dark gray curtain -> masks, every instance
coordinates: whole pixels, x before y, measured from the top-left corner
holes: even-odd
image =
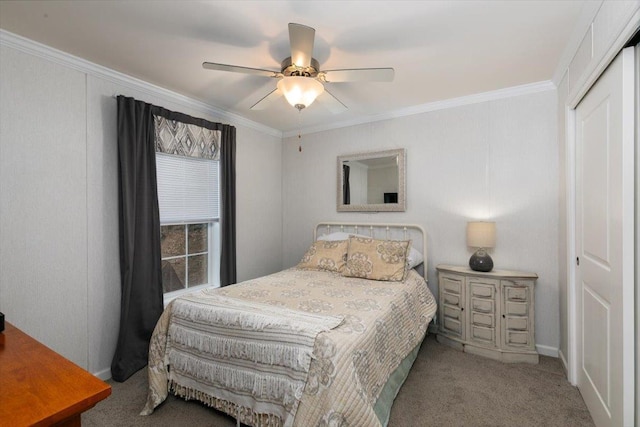
[[[157,190],[153,115],[151,105],[118,95],[117,101],[119,190],[119,222],[121,289],[121,308],[119,336],[111,367],[112,376],[115,381],[123,381],[147,364],[149,341],[155,325],[163,310],[163,295],[161,269],[160,223]]]
[[[343,165],[343,204],[347,205],[350,204],[350,184],[349,180],[350,172],[350,167],[347,165]]]
[[[236,282],[235,187],[235,156],[236,138],[235,127],[219,123],[215,123],[118,95],[119,206],[120,218],[120,250],[122,293],[119,337],[111,368],[113,380],[124,381],[147,364],[149,341],[156,324],[164,308],[161,266],[160,224],[157,189],[155,155],[154,115],[215,130],[221,130],[221,247],[220,279],[222,287]]]
[[[221,167],[221,201],[222,205],[221,218],[221,249],[220,280],[221,286],[225,286],[235,283],[237,279],[236,270],[236,185],[235,178],[236,136],[235,127],[225,125],[222,129],[220,165]]]

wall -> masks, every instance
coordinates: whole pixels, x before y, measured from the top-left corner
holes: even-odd
[[[556,355],[559,343],[558,270],[558,154],[556,131],[556,91],[548,90],[542,92],[468,105],[302,136],[302,153],[297,150],[298,139],[294,137],[285,139],[283,146],[283,267],[295,266],[311,242],[313,226],[320,221],[416,222],[426,228],[428,234],[429,256],[428,276],[430,290],[437,292],[435,266],[440,263],[466,264],[472,252],[466,247],[465,230],[467,220],[490,218],[497,222],[497,246],[492,253],[496,268],[537,272],[539,276],[536,288],[536,341],[542,353]],[[407,211],[403,213],[358,214],[336,212],[336,157],[340,155],[397,148],[407,148]]]
[[[0,46],[0,209],[0,309],[5,315],[5,319],[57,350],[66,349],[64,355],[82,366],[87,366],[87,342],[88,290],[86,284],[88,271],[87,252],[87,168],[85,75],[58,65],[44,64],[41,60]],[[76,321],[67,320],[72,312]]]
[[[282,234],[281,195],[281,139],[279,135],[220,118],[196,102],[113,73],[93,73],[91,64],[80,64],[72,58],[68,67],[63,59],[51,60],[2,44],[0,48],[0,237],[0,309],[11,323],[91,372],[108,377],[119,325],[120,291],[118,228],[116,105],[115,94],[122,94],[171,109],[215,121],[221,121],[237,126],[237,259],[238,281],[278,271],[282,264],[280,251]],[[86,65],[90,71],[78,70]]]

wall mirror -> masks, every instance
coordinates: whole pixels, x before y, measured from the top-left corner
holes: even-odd
[[[352,154],[339,156],[337,160],[337,212],[402,212],[406,211],[405,154],[405,149],[397,149],[383,151]]]

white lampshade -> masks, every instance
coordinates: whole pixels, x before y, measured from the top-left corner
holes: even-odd
[[[467,244],[469,247],[484,248],[494,248],[496,241],[496,233],[495,222],[488,222],[479,221],[475,222],[467,222]]]
[[[281,79],[277,85],[278,89],[283,93],[289,104],[299,109],[305,108],[312,104],[317,97],[324,91],[324,86],[319,81],[312,77],[294,76],[289,76]]]

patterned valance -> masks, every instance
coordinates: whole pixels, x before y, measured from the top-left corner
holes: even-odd
[[[189,124],[156,115],[154,115],[154,119],[156,152],[214,160],[219,160],[220,156],[220,149],[221,131],[210,129],[193,124]]]

